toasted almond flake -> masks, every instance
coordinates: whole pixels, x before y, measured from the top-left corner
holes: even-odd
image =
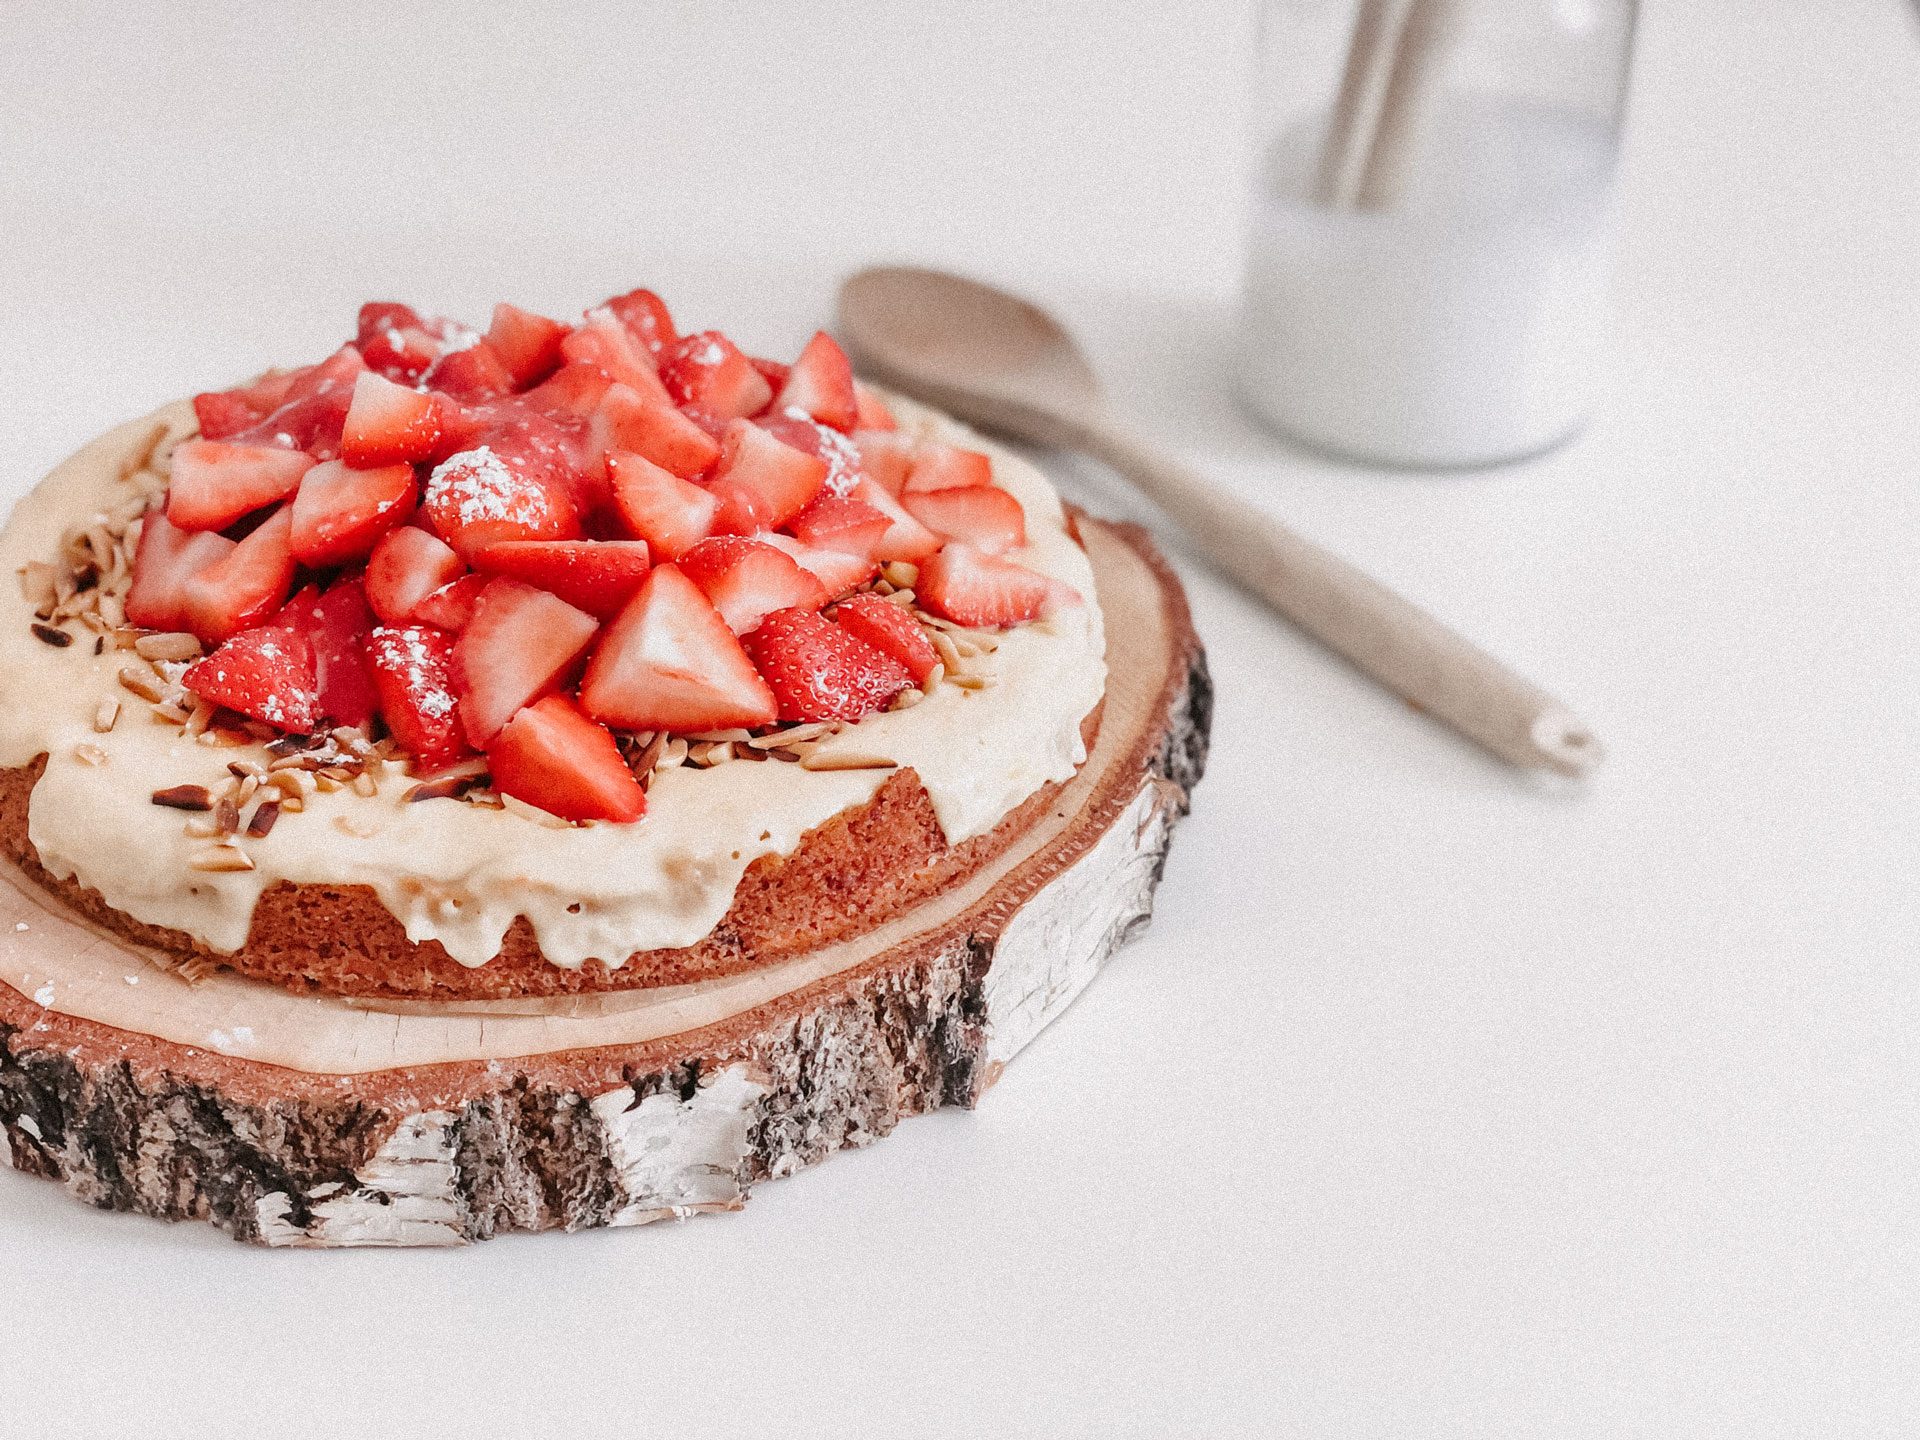
[[[902,589],[906,589],[916,585],[919,575],[919,567],[911,562],[895,560],[884,564],[881,572],[890,583]]]
[[[316,774],[316,782],[318,790],[325,793],[333,793],[345,788],[341,780],[324,770]]]
[[[230,835],[238,831],[240,823],[239,808],[232,797],[219,800],[215,809],[216,820],[222,833]]]
[[[185,824],[183,833],[192,838],[215,838],[222,833],[219,822],[212,814],[194,815]]]
[[[946,668],[944,663],[937,663],[920,688],[929,694],[946,678]]]
[[[996,683],[992,677],[966,674],[948,676],[948,682],[967,691],[978,691],[990,688]]]
[[[637,755],[631,760],[631,769],[635,775],[643,778],[649,775],[655,767],[667,746],[668,738],[665,732],[654,732],[644,743]]]
[[[963,658],[976,658],[982,653],[981,648],[968,640],[955,636],[951,642],[959,655]]]
[[[252,744],[252,739],[243,732],[215,725],[198,737],[198,743],[209,746],[236,747]]]
[[[231,775],[237,778],[252,778],[257,780],[266,773],[257,762],[245,758],[228,762],[226,767]]]
[[[196,698],[191,712],[184,726],[184,734],[197,737],[207,731],[218,707],[203,699]]]
[[[803,768],[813,771],[830,771],[897,768],[898,762],[889,758],[859,754],[852,752],[815,752],[803,757],[800,762]]]
[[[870,584],[870,592],[883,598],[891,598],[897,591],[895,586],[885,579],[877,579]]]
[[[355,793],[365,798],[372,798],[378,794],[377,784],[371,774],[364,771],[353,778],[352,787]]]
[[[280,801],[280,807],[283,813],[301,813],[304,809],[304,799],[298,794],[289,793],[283,795]]]
[[[781,748],[774,748],[766,752],[773,760],[790,763],[799,763],[802,758],[800,754],[793,750]]]
[[[746,742],[755,748],[770,749],[778,747],[805,743],[830,733],[834,728],[830,723],[814,722],[795,726],[750,739]]]
[[[37,611],[50,610],[57,601],[55,567],[44,561],[29,561],[20,571],[23,598]]]
[[[670,767],[680,765],[686,760],[688,753],[688,744],[684,738],[673,737],[669,741],[660,758],[659,764]]]
[[[124,652],[132,650],[141,632],[136,629],[124,625],[111,631],[107,637],[109,649]]]
[[[247,834],[256,838],[262,838],[268,835],[278,818],[281,808],[280,802],[272,800],[263,800],[255,810],[247,825]]]
[[[198,658],[203,652],[202,644],[196,636],[185,632],[158,632],[141,635],[134,644],[135,651],[143,658],[154,661],[177,661]]]
[[[318,786],[310,773],[299,769],[285,769],[272,771],[265,779],[265,783],[277,789],[287,798],[300,798],[315,792]]]
[[[733,758],[764,762],[768,756],[764,750],[754,748],[742,741],[735,741],[730,747]]]
[[[153,707],[151,713],[156,719],[172,725],[184,725],[191,717],[191,712],[179,703],[171,700]]]
[[[117,698],[109,696],[102,699],[95,708],[92,720],[92,727],[96,733],[106,734],[113,730],[118,718],[121,706]]]
[[[910,709],[925,699],[925,694],[921,690],[909,687],[898,694],[888,708],[894,711]]]
[[[308,770],[316,767],[305,754],[295,754],[293,755],[282,755],[270,761],[268,769],[272,773],[294,770]]]
[[[88,743],[83,743],[76,746],[73,752],[76,759],[89,766],[97,767],[107,764],[108,753],[99,746]]]
[[[244,851],[231,844],[219,844],[194,852],[189,858],[189,865],[197,870],[221,872],[250,870],[254,868],[253,861]]]
[[[349,769],[338,766],[323,766],[318,773],[321,777],[338,782],[344,782],[351,779],[354,772]]]
[[[212,808],[213,796],[206,786],[195,784],[182,784],[152,792],[151,800],[153,804],[185,810],[206,811]]]
[[[454,775],[416,784],[407,791],[404,797],[405,803],[416,803],[438,799],[457,799],[473,786],[473,777]]]
[[[31,623],[30,629],[35,636],[44,643],[55,648],[64,648],[71,645],[73,638],[72,634],[53,626],[36,621]]]
[[[237,785],[232,797],[237,805],[245,805],[261,787],[261,777],[245,774],[236,777]]]
[[[743,728],[733,728],[704,732],[690,733],[684,737],[690,742],[727,742],[748,740],[750,732]]]
[[[117,679],[120,685],[143,699],[153,703],[159,703],[165,698],[165,692],[151,671],[130,666],[120,669]]]
[[[889,602],[905,609],[911,609],[915,599],[915,592],[910,589],[896,591],[885,597]]]
[[[930,631],[929,635],[935,649],[940,655],[949,676],[956,676],[962,669],[961,657],[953,640],[948,634],[940,631]]]

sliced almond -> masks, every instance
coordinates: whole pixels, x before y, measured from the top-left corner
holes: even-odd
[[[898,762],[888,758],[861,754],[854,752],[816,752],[803,757],[800,762],[803,768],[813,771],[829,771],[897,768]]]
[[[128,666],[118,672],[118,682],[125,688],[143,699],[153,703],[160,703],[165,697],[165,692],[157,678],[151,670]]]
[[[232,844],[219,844],[194,852],[189,858],[190,866],[198,870],[219,872],[246,871],[254,868],[253,861],[244,851]]]
[[[134,651],[143,658],[154,661],[178,661],[196,659],[204,653],[200,640],[194,635],[184,632],[158,632],[141,635],[134,643]]]
[[[102,699],[96,707],[92,721],[92,727],[96,733],[106,734],[113,730],[118,718],[121,706],[117,698],[109,696]]]
[[[184,784],[153,791],[151,797],[152,804],[184,810],[206,811],[211,809],[214,802],[212,794],[206,786],[195,784]]]
[[[89,766],[98,767],[106,764],[108,760],[108,753],[100,747],[89,743],[83,743],[76,746],[73,753],[76,759]]]

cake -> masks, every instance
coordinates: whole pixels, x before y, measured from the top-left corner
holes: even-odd
[[[13,1162],[111,1207],[211,1219],[243,1238],[279,1244],[459,1243],[511,1228],[621,1224],[738,1205],[750,1185],[883,1134],[904,1114],[974,1100],[1145,918],[1167,843],[1203,763],[1211,689],[1177,582],[1141,532],[1069,511],[1034,466],[933,410],[858,383],[831,337],[818,333],[789,367],[748,356],[715,330],[682,335],[658,297],[635,290],[565,325],[502,304],[484,334],[389,303],[363,307],[354,342],[320,363],[196,397],[110,431],[57,469],[14,510],[0,552],[22,581],[14,624],[0,626],[0,906],[0,1120]]]

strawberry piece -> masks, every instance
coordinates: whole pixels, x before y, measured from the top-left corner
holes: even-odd
[[[293,387],[303,381],[320,367],[316,365],[284,369],[270,368],[246,386],[236,387],[226,392],[247,404],[259,417],[264,417],[285,404]]]
[[[283,506],[224,556],[188,578],[182,588],[186,627],[206,643],[220,642],[263,621],[287,599],[295,564],[289,548],[291,508]]]
[[[994,482],[990,458],[982,453],[940,443],[927,443],[920,446],[914,456],[911,468],[900,494],[922,493],[951,488],[992,486]]]
[[[903,492],[918,449],[918,445],[900,431],[872,430],[862,428],[855,431],[851,439],[858,453],[860,471],[891,494],[897,496]]]
[[[466,412],[467,423],[474,427],[473,438],[458,448],[468,451],[487,446],[513,471],[566,496],[582,523],[610,505],[611,495],[598,454],[588,465],[587,427],[572,417],[540,413],[513,401],[503,401]]]
[[[341,725],[360,726],[368,723],[380,703],[364,649],[374,621],[360,576],[343,577],[323,594],[312,583],[292,598],[268,623],[300,632],[311,643],[315,665],[318,719]]]
[[[825,331],[817,331],[804,348],[773,401],[774,410],[784,415],[796,407],[814,419],[844,433],[855,429],[858,417],[858,406],[850,363],[839,345]]]
[[[523,390],[542,381],[555,372],[563,362],[561,342],[571,329],[562,323],[502,302],[495,305],[485,340],[510,374],[515,390]]]
[[[873,557],[882,561],[901,560],[918,561],[935,552],[940,546],[939,538],[905,510],[895,498],[871,479],[862,479],[851,492],[853,496],[883,513],[893,523],[872,550]]]
[[[922,626],[901,607],[871,593],[851,596],[837,606],[829,618],[855,638],[898,661],[908,672],[916,684],[924,684],[940,661],[939,655]]]
[[[651,356],[656,358],[679,338],[666,304],[657,295],[647,289],[637,289],[624,295],[608,300],[603,307],[617,316]]]
[[[574,502],[554,480],[548,467],[530,462],[526,455],[500,453],[484,445],[452,456],[433,471],[425,487],[422,513],[435,531],[463,556],[490,542],[518,539],[572,539],[581,533]]]
[[[696,405],[728,420],[760,413],[772,399],[772,387],[738,348],[719,331],[707,331],[683,337],[662,352],[659,375],[673,401],[681,406]]]
[[[821,582],[830,599],[842,595],[864,583],[878,573],[879,564],[870,557],[810,547],[785,534],[763,533],[753,538],[783,551]]]
[[[730,419],[702,404],[691,403],[678,406],[681,414],[718,442],[723,438]]]
[[[423,376],[421,382],[455,399],[468,402],[485,400],[511,393],[514,388],[513,375],[493,347],[483,339],[470,345],[443,353]]]
[[[596,365],[581,363],[567,363],[550,377],[521,397],[524,404],[543,413],[579,417],[591,416],[614,381]]]
[[[356,376],[349,408],[344,420],[341,447],[342,459],[358,469],[372,469],[384,465],[425,460],[433,454],[442,430],[439,404],[435,397],[392,382],[370,369]]]
[[[772,612],[742,643],[777,698],[781,721],[855,720],[886,705],[912,682],[909,673],[901,663],[811,610],[789,609]]]
[[[344,423],[351,404],[354,381],[366,367],[358,349],[350,343],[320,364],[297,373],[279,406],[252,427],[232,438],[237,442],[302,450],[321,460],[338,457]]]
[[[1053,581],[1014,563],[982,553],[964,543],[952,542],[921,564],[915,590],[917,601],[929,612],[965,626],[1007,626],[1036,618],[1055,600]]]
[[[599,627],[596,620],[549,593],[508,577],[488,579],[453,651],[453,674],[465,733],[475,746],[484,746],[521,707],[556,684],[588,647]]]
[[[297,561],[316,567],[336,565],[368,556],[383,535],[410,519],[416,507],[417,495],[412,466],[402,463],[375,469],[354,469],[336,459],[315,465],[302,477],[291,507],[290,550]],[[390,383],[375,376],[378,384]]]
[[[220,530],[248,513],[291,495],[315,462],[310,455],[275,446],[192,439],[177,446],[173,455],[166,511],[169,522],[184,530]]]
[[[295,734],[312,731],[320,715],[314,651],[307,637],[294,629],[266,626],[240,631],[181,675],[181,686],[211,702]]]
[[[605,392],[589,423],[587,453],[603,457],[608,451],[617,450],[638,454],[683,479],[692,479],[708,471],[720,457],[721,447],[714,439],[670,404],[648,399],[624,384],[615,384]]]
[[[171,525],[163,511],[150,511],[144,518],[125,607],[126,617],[132,624],[156,631],[178,631],[186,628],[185,585],[191,577],[228,555],[238,543],[212,531],[187,531]]]
[[[438,338],[429,333],[419,315],[409,306],[392,302],[371,302],[362,306],[358,314],[357,343],[367,365],[387,378],[411,385],[439,358],[442,346]]]
[[[562,695],[550,695],[514,714],[487,749],[494,789],[571,822],[603,819],[628,824],[645,814],[646,796],[607,729],[589,718]]]
[[[466,567],[455,552],[437,537],[415,526],[401,526],[380,539],[369,559],[365,576],[365,592],[372,609],[382,622],[393,627],[412,622],[418,604],[462,574]]]
[[[230,392],[204,392],[193,397],[193,404],[202,438],[209,440],[224,439],[251,427],[261,418],[261,413],[248,404],[238,393]]]
[[[780,362],[749,355],[749,363],[768,383],[771,389],[777,394],[788,378],[792,367]],[[775,411],[776,407],[769,401],[769,412]]]
[[[460,632],[469,623],[489,577],[469,572],[432,591],[415,606],[412,613],[413,621],[451,632]]]
[[[751,421],[736,418],[727,428],[711,486],[717,493],[722,485],[739,485],[764,501],[764,507],[754,506],[757,529],[777,529],[801,511],[825,488],[828,464],[785,443]]]
[[[710,482],[708,489],[719,505],[712,527],[715,534],[743,537],[754,535],[771,527],[773,514],[772,508],[760,493],[730,480],[721,479]]]
[[[662,403],[671,403],[656,369],[656,362],[645,346],[612,311],[602,308],[587,312],[582,325],[567,335],[560,344],[567,363],[596,366],[612,379]]]
[[[791,522],[788,528],[794,536],[808,546],[868,557],[893,525],[892,519],[866,502],[852,497],[824,494]]]
[[[692,733],[735,726],[753,728],[772,722],[778,714],[778,702],[717,610],[674,564],[655,567],[634,598],[607,629],[591,660],[579,691],[582,708],[593,717],[614,727]]]
[[[708,491],[674,475],[640,455],[611,450],[606,457],[615,507],[629,534],[646,541],[654,555],[670,561],[678,559],[691,546],[711,533],[720,502]]]
[[[553,594],[570,605],[602,620],[611,619],[636,593],[650,567],[650,547],[642,541],[508,541],[483,547],[474,554],[474,565],[484,574],[509,576]]]
[[[915,518],[942,538],[961,541],[987,554],[998,555],[1026,544],[1024,513],[1016,497],[996,486],[967,486],[914,493],[911,489],[899,498],[902,506]]]
[[[897,421],[875,390],[856,380],[855,387],[857,414],[856,429],[883,432],[893,431],[898,428]]]
[[[391,734],[413,758],[415,772],[430,773],[466,758],[471,752],[460,724],[452,682],[453,636],[428,626],[375,627],[368,638],[366,651],[380,698],[381,713]]]
[[[706,539],[693,546],[678,562],[679,568],[709,599],[735,634],[742,634],[754,628],[769,611],[787,608],[817,609],[830,598],[820,581],[779,549],[750,539],[725,536]]]
[[[852,439],[838,431],[811,419],[796,410],[792,415],[765,420],[763,427],[785,443],[826,463],[828,470],[825,488],[831,494],[844,495],[850,492],[861,476],[862,456]]]

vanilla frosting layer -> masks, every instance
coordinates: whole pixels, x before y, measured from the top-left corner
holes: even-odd
[[[92,656],[89,631],[61,650],[32,637],[27,604],[14,589],[4,601],[15,619],[0,625],[0,766],[19,767],[45,751],[48,765],[31,798],[28,832],[49,872],[99,890],[106,902],[144,922],[183,930],[223,953],[242,946],[258,896],[276,882],[369,886],[415,941],[438,940],[463,966],[491,960],[515,916],[526,915],[547,958],[571,969],[594,957],[616,966],[635,951],[693,945],[723,917],[745,868],[763,854],[789,854],[808,830],[873,796],[891,769],[815,770],[773,762],[657,772],[646,818],[632,825],[553,826],[521,813],[442,801],[406,804],[407,784],[389,779],[373,799],[344,790],[307,796],[303,813],[284,815],[267,837],[243,841],[256,869],[231,873],[194,870],[188,858],[209,842],[184,835],[182,813],[150,803],[153,789],[226,779],[226,761],[254,752],[195,744],[116,683],[125,652]],[[1009,557],[1074,587],[1087,602],[999,635],[997,650],[970,665],[995,683],[977,691],[943,684],[913,709],[874,715],[823,742],[819,751],[889,759],[917,771],[950,843],[983,834],[1044,784],[1069,778],[1085,757],[1078,726],[1103,695],[1106,675],[1102,618],[1087,557],[1067,533],[1058,495],[1034,467],[936,412],[889,396],[903,428],[989,453],[997,479],[1025,508],[1029,545]],[[0,566],[8,573],[55,556],[63,530],[128,497],[120,467],[162,420],[181,432],[193,427],[192,409],[182,403],[108,433],[63,464],[18,504],[0,539]],[[112,734],[94,734],[91,717],[104,697],[124,702]],[[106,750],[106,764],[88,765],[75,752],[83,744]]]

